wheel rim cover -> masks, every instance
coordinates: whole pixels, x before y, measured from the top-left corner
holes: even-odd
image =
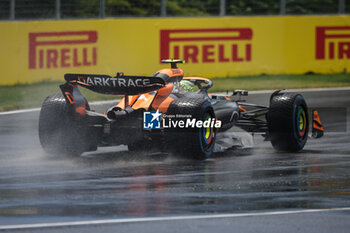
[[[210,144],[212,141],[214,132],[213,127],[212,129],[209,125],[209,127],[205,127],[205,129],[203,126],[203,137],[206,145],[210,145]],[[210,115],[207,115],[205,119],[205,121],[210,119]]]
[[[300,137],[303,137],[305,135],[306,129],[306,115],[304,110],[301,106],[298,110],[297,117],[297,129]]]

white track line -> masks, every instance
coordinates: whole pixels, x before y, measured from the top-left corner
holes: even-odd
[[[285,91],[292,92],[314,92],[333,91],[350,91],[350,87],[338,87],[334,88],[318,88],[298,89],[288,89]],[[31,112],[40,111],[41,108],[34,108],[30,109],[26,109],[3,112],[0,112],[0,116],[1,115],[20,114],[23,113]],[[116,102],[116,100],[108,100],[104,101],[95,101],[90,103],[90,105],[97,105],[112,104]],[[249,94],[265,94],[272,93],[275,91],[273,90],[261,90],[259,91],[249,91]],[[225,94],[225,92],[222,92],[218,94]]]
[[[41,108],[33,108],[31,109],[26,109],[16,110],[12,111],[0,112],[0,115],[5,115],[18,114],[32,112],[40,111]],[[88,103],[91,105],[97,105],[112,104],[117,102],[117,100],[106,100],[104,101],[96,101]]]
[[[350,87],[335,87],[333,88],[315,88],[297,89],[285,89],[286,92],[316,92],[333,91],[350,91]],[[258,90],[254,91],[249,91],[249,95],[254,94],[272,94],[272,93],[277,90]],[[217,94],[226,94],[226,92],[221,92]],[[232,91],[230,91],[227,93],[232,93]]]
[[[335,87],[333,88],[315,88],[297,89],[286,89],[287,92],[315,92],[332,91],[350,91],[350,87]],[[272,93],[276,90],[260,90],[256,91],[249,91],[249,94],[265,94]]]
[[[58,222],[56,223],[46,223],[30,224],[12,225],[8,225],[0,226],[0,230],[26,229],[41,228],[64,227],[84,226],[93,225],[107,224],[130,223],[150,222],[163,221],[167,221],[190,220],[211,219],[222,218],[228,218],[247,217],[262,216],[285,215],[291,214],[314,213],[320,212],[339,211],[346,211],[350,210],[350,207],[346,207],[342,208],[316,209],[297,210],[283,211],[262,212],[254,213],[228,214],[205,215],[183,216],[156,217],[138,218],[116,219],[95,220],[87,221]]]
[[[26,113],[31,112],[40,111],[41,108],[31,108],[33,109],[28,109],[16,110],[12,111],[0,112],[0,115],[8,115],[15,114]]]

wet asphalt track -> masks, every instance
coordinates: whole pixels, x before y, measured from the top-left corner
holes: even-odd
[[[320,115],[328,133],[320,140],[309,140],[303,152],[294,154],[283,154],[275,152],[268,142],[263,142],[259,135],[255,137],[256,148],[248,153],[229,152],[205,161],[184,161],[175,157],[156,154],[148,155],[135,155],[125,152],[125,147],[102,148],[96,152],[85,154],[81,157],[72,159],[48,158],[40,148],[37,132],[38,112],[16,114],[0,115],[0,231],[8,225],[43,223],[64,223],[63,226],[44,228],[42,224],[36,228],[12,230],[16,232],[212,232],[231,232],[234,228],[238,232],[349,232],[350,222],[350,209],[341,209],[336,211],[284,213],[279,211],[292,211],[350,207],[350,130],[346,124],[349,120],[350,90],[337,91],[305,92],[304,96],[309,106],[321,108]],[[269,95],[265,94],[253,94],[246,99],[251,102],[267,104]],[[217,214],[241,214],[253,214],[248,216],[221,216]],[[122,223],[114,222],[104,222],[105,219],[126,220]],[[197,216],[217,215],[217,218],[202,219]],[[65,226],[67,222],[82,222],[77,226]],[[103,220],[93,225],[87,225],[97,220]],[[143,219],[149,217],[156,217],[156,219]],[[173,216],[180,217],[174,221]]]

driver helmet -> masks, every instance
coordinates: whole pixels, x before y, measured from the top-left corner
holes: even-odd
[[[187,92],[194,92],[195,90],[195,86],[191,81],[185,80],[181,80],[179,84],[180,88],[181,89]]]

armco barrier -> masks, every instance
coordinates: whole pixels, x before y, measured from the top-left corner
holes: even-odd
[[[26,83],[44,80],[63,80],[63,74],[68,72],[85,73],[102,73],[112,75],[118,72],[139,75],[152,75],[156,70],[166,67],[159,62],[164,58],[183,58],[188,62],[181,66],[184,70],[186,75],[198,75],[210,77],[220,77],[255,74],[302,73],[312,72],[319,73],[331,73],[347,71],[350,67],[350,16],[285,16],[281,17],[234,17],[200,18],[122,19],[87,20],[32,21],[28,22],[0,22],[0,69],[1,73],[0,84]]]

